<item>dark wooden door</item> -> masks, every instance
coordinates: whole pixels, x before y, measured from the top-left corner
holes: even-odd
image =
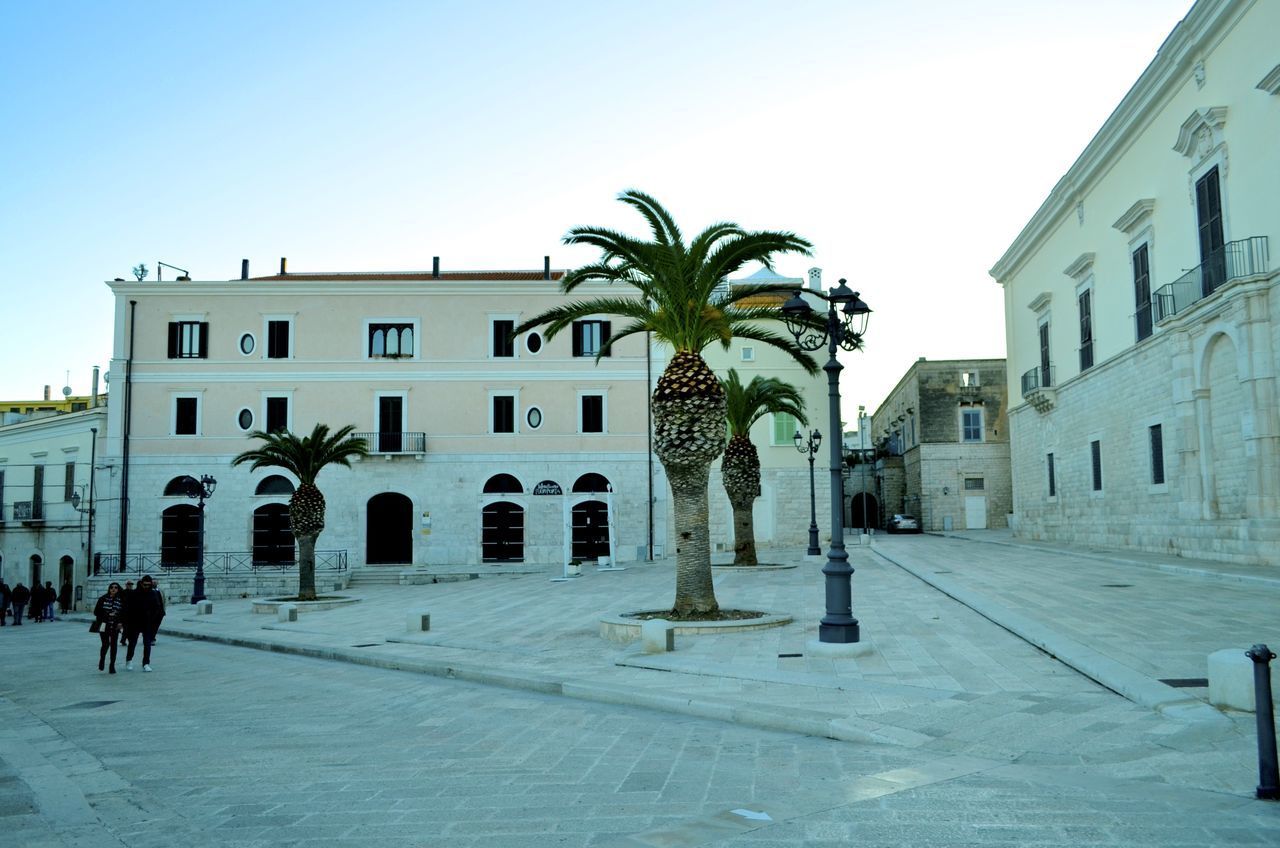
[[[573,558],[589,562],[610,554],[608,530],[608,511],[605,502],[592,500],[579,503],[573,506],[571,511],[572,531],[572,554]]]
[[[518,505],[510,502],[497,502],[486,505],[482,511],[482,558],[484,562],[522,562],[524,558],[523,554],[524,532],[524,509]]]
[[[1199,243],[1202,268],[1202,295],[1206,296],[1210,294],[1225,281],[1226,274],[1221,201],[1218,168],[1215,166],[1196,182],[1196,193]]]

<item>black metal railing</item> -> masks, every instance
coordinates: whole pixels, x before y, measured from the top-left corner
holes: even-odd
[[[175,571],[195,571],[196,562],[169,562],[162,553],[126,554],[122,564],[120,554],[102,554],[95,556],[95,574],[114,574],[171,573]],[[208,575],[296,570],[297,560],[264,562],[255,560],[252,552],[205,552],[203,570]],[[342,550],[328,551],[315,551],[316,571],[342,572],[347,570],[347,550]]]
[[[386,454],[409,453],[425,453],[425,440],[426,434],[422,432],[366,432],[352,434],[366,441],[370,453]]]
[[[1157,290],[1153,296],[1155,318],[1157,322],[1177,314],[1196,302],[1212,294],[1225,283],[1267,272],[1269,258],[1268,237],[1259,236],[1227,243],[1209,255],[1206,260],[1173,282]]]
[[[1038,366],[1024,373],[1021,378],[1022,393],[1024,397],[1032,391],[1043,388],[1048,388],[1055,385],[1055,366]]]

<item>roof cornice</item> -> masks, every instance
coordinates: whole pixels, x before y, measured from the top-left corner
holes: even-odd
[[[1002,285],[1018,270],[1064,216],[1071,212],[1086,191],[1126,148],[1182,82],[1188,79],[1193,66],[1205,51],[1205,46],[1234,23],[1257,0],[1198,0],[1165,40],[1154,58],[1067,172],[1057,183],[1031,219],[988,273]]]
[[[1277,64],[1271,71],[1260,80],[1256,87],[1257,88],[1272,95],[1280,94],[1280,64]]]

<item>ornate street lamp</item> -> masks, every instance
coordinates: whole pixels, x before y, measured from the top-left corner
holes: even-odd
[[[871,309],[848,287],[845,279],[840,279],[838,286],[825,295],[813,291],[807,292],[828,302],[827,316],[816,313],[798,292],[783,305],[784,321],[799,347],[807,351],[817,350],[826,345],[830,356],[823,368],[828,377],[829,399],[829,428],[832,433],[840,433],[840,404],[839,375],[843,367],[836,358],[837,347],[852,351],[860,349]],[[844,544],[840,438],[830,438],[831,544],[827,561],[822,570],[825,576],[826,613],[819,625],[819,642],[846,644],[860,642],[859,624],[852,616],[851,581],[852,572]]]
[[[212,497],[217,485],[216,479],[210,475],[204,475],[198,480],[192,477],[187,477],[185,495],[190,498],[196,499],[199,513],[198,542],[197,560],[191,601],[193,605],[205,599],[204,587],[205,581],[203,566],[205,542],[205,500]]]
[[[794,435],[794,442],[797,450],[803,454],[807,454],[810,474],[811,514],[811,523],[809,529],[809,543],[806,555],[817,556],[821,555],[818,528],[816,522],[816,510],[814,472],[815,455],[820,447],[823,435],[815,428],[806,439],[798,430]]]

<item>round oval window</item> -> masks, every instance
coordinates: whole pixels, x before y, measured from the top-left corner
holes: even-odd
[[[527,413],[527,423],[531,429],[537,429],[541,426],[543,418],[541,410],[536,407],[531,407]]]
[[[543,344],[543,340],[540,334],[536,332],[530,332],[526,338],[526,347],[531,354],[537,354],[540,350]]]
[[[239,412],[237,421],[240,428],[247,431],[253,426],[253,412],[246,408]]]
[[[243,355],[250,355],[255,349],[255,340],[252,334],[246,333],[240,337],[239,347]]]

